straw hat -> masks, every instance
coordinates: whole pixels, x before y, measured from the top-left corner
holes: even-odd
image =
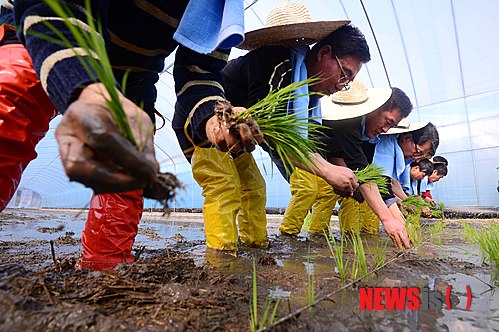
[[[399,123],[398,125],[389,129],[386,133],[382,133],[381,135],[386,134],[397,134],[410,132],[418,130],[426,126],[430,122],[420,122],[413,124],[409,124],[407,118],[403,118]]]
[[[313,22],[310,14],[308,10],[303,4],[295,2],[286,2],[269,11],[266,22],[266,27],[245,33],[245,41],[237,47],[243,49],[250,50],[269,45],[283,45],[312,44],[325,38],[332,32],[340,28],[349,24],[351,20],[327,21],[323,21]]]
[[[388,87],[366,89],[364,83],[358,79],[351,82],[348,90],[336,92],[330,96],[321,97],[321,106],[322,118],[325,120],[340,120],[358,117],[367,114],[376,110],[389,100],[392,94],[392,89]]]

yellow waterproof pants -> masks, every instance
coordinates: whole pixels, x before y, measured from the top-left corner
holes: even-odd
[[[238,214],[243,242],[248,242],[255,245],[264,246],[268,245],[266,226],[265,205],[266,201],[265,194],[265,182],[251,154],[246,153],[235,159],[244,158],[236,162],[228,153],[222,152],[214,148],[202,148],[196,147],[192,159],[192,169],[194,178],[202,188],[202,193],[205,198],[203,205],[203,210],[206,238],[206,245],[211,248],[222,250],[237,251],[238,236],[236,221]]]
[[[240,234],[240,238],[243,243],[253,246],[263,248],[267,248],[269,244],[267,236],[266,206],[266,184],[253,156],[251,153],[243,153],[234,160],[239,177],[241,186],[241,201],[242,205],[238,217],[238,223]]]
[[[360,203],[351,198],[345,198],[340,202],[340,207],[338,211],[338,215],[342,232],[355,234],[359,232],[364,232],[372,234],[379,233],[379,228],[380,220],[368,204],[367,201]]]
[[[335,206],[340,196],[334,193],[334,188],[323,179],[317,176],[318,194],[312,208],[312,212],[311,223],[308,231],[311,233],[323,234],[324,231],[328,231],[330,224],[330,220]]]
[[[280,232],[288,235],[297,236],[300,232],[308,212],[313,206],[313,211],[311,225],[309,230],[313,232],[321,232],[324,227],[327,229],[337,197],[332,191],[332,187],[320,177],[306,171],[296,168],[290,178],[290,182],[291,198],[283,218],[280,228]],[[321,200],[316,202],[317,198]]]

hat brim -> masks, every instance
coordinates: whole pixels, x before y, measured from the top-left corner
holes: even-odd
[[[323,21],[302,23],[298,23],[267,27],[245,33],[245,40],[237,47],[246,50],[252,50],[260,47],[272,45],[281,45],[312,44],[321,40],[328,36],[331,33],[344,26],[348,25],[352,21],[348,20],[339,20],[337,21]]]
[[[368,114],[376,110],[388,101],[392,94],[392,89],[387,87],[381,88],[372,88],[366,90],[368,99],[365,102],[353,104],[339,103],[332,101],[332,95],[321,98],[321,106],[322,118],[325,120],[334,120],[332,121],[354,118]]]
[[[406,127],[398,127],[396,126],[389,129],[386,133],[382,133],[381,135],[395,134],[399,134],[404,133],[415,131],[425,127],[425,126],[429,124],[429,122],[416,122],[418,123],[410,124],[408,128]]]

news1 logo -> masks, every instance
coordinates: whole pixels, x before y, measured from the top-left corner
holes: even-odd
[[[359,288],[359,292],[360,310],[441,310],[445,304],[448,310],[452,310],[454,306],[451,299],[452,294],[452,286],[448,286],[445,294],[435,290],[431,290],[427,287],[417,288],[419,287],[365,287]],[[472,298],[470,286],[466,286],[467,298],[466,310],[470,309]]]

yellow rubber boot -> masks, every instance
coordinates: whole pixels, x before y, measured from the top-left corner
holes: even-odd
[[[290,178],[290,188],[292,197],[289,202],[280,227],[280,232],[287,235],[296,236],[300,233],[305,218],[309,210],[312,206],[318,194],[319,190],[316,176],[306,171],[297,168],[292,174]]]
[[[329,184],[323,179],[314,175],[317,179],[319,191],[312,209],[312,217],[311,223],[309,228],[309,232],[312,233],[323,234],[324,231],[328,231],[332,214],[337,201],[340,197],[334,193],[333,187]]]
[[[211,248],[236,252],[237,248],[238,239],[236,223],[236,217],[241,207],[241,185],[235,164],[230,154],[211,148],[202,148],[196,147],[192,157],[192,167],[193,177],[202,188],[202,194],[205,198],[203,205],[203,210],[206,238],[206,245]]]
[[[378,234],[379,232],[380,221],[378,217],[374,212],[366,201],[365,201],[359,205],[360,223],[360,227],[361,231],[371,234]]]
[[[361,217],[360,212],[360,205],[357,201],[352,198],[342,198],[338,212],[338,214],[341,231],[346,233],[357,234],[359,233]]]
[[[265,181],[260,171],[252,154],[250,153],[244,153],[234,159],[241,185],[241,209],[238,216],[238,223],[240,234],[240,238],[243,243],[253,246],[263,248],[267,248],[269,244],[266,228],[267,224],[265,206],[266,208],[266,186]]]

